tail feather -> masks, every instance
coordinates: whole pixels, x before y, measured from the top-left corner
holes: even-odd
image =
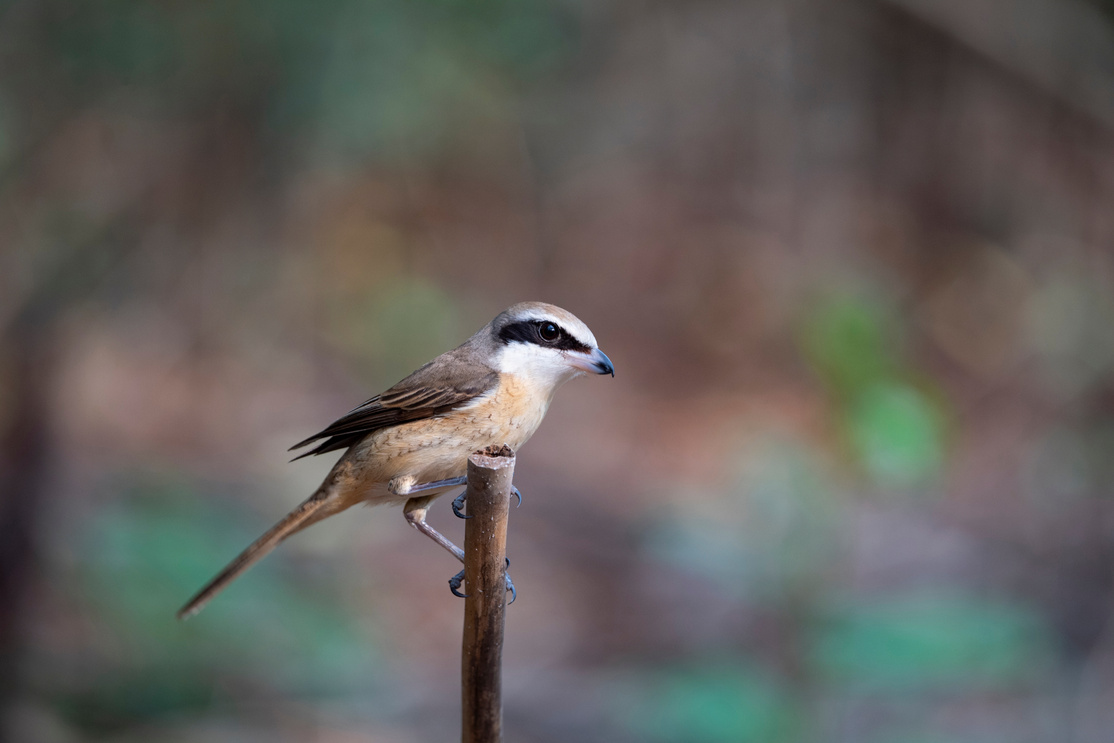
[[[235,579],[264,557],[286,538],[333,513],[340,509],[330,508],[332,499],[326,497],[320,492],[302,503],[244,550],[177,612],[178,619],[183,620],[195,615],[214,597]]]

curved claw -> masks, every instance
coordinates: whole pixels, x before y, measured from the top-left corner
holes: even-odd
[[[512,484],[512,493],[517,499],[516,508],[521,506],[522,502],[522,497],[521,493],[517,487]]]
[[[516,590],[512,580],[509,575],[505,571],[505,582],[506,588],[504,588],[512,593],[512,597],[507,605],[513,604],[517,596]],[[505,570],[510,567],[510,558],[505,556]]]
[[[472,515],[467,515],[461,511],[466,500],[467,490],[465,490],[458,495],[452,502],[452,510],[457,517],[463,519],[469,519],[473,517]]]
[[[456,596],[462,598],[468,598],[468,594],[464,594],[459,591],[465,577],[465,572],[463,569],[458,573],[450,578],[448,582],[450,587],[451,593]]]
[[[463,569],[448,580],[451,593],[456,596],[462,598],[469,598],[468,594],[461,593],[459,590],[465,579],[465,572]],[[513,604],[517,597],[517,592],[513,582],[509,575],[505,574],[505,590],[511,592],[512,596],[507,605]],[[509,558],[505,558],[507,567],[509,565]]]

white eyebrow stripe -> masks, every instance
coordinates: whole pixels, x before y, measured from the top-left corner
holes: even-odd
[[[581,321],[574,317],[564,319],[548,314],[540,314],[535,311],[528,310],[519,315],[515,315],[511,321],[512,323],[527,322],[553,322],[567,332],[577,341],[592,348],[598,348],[597,341],[589,328]]]

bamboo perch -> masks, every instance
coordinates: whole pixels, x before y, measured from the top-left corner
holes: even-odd
[[[466,592],[462,656],[462,743],[502,743],[501,667],[506,601],[506,535],[515,459],[514,453],[508,446],[485,448],[469,456],[467,478],[467,516],[464,540]]]

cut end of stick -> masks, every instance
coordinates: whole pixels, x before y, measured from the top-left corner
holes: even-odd
[[[495,470],[499,470],[509,466],[513,467],[515,460],[515,452],[506,444],[489,446],[474,452],[469,458],[471,462],[480,467]]]
[[[515,457],[515,452],[505,443],[501,445],[491,445],[475,452],[476,455],[490,457],[500,457],[511,458]]]

